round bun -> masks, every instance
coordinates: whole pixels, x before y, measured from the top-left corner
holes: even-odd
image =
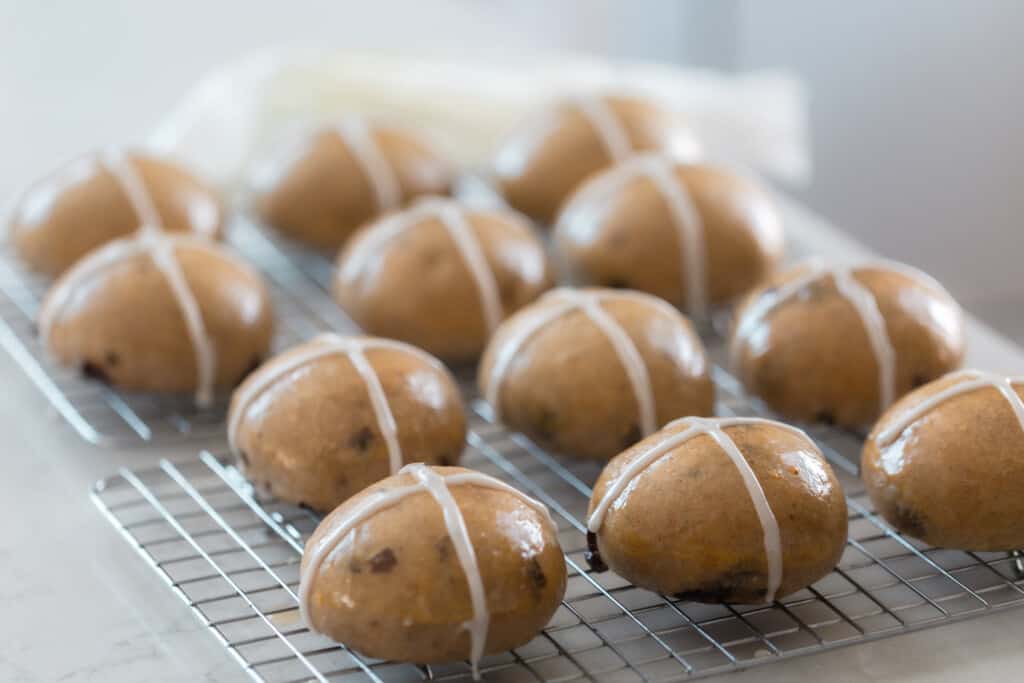
[[[556,452],[591,458],[608,459],[672,419],[687,415],[711,415],[714,403],[714,391],[703,346],[687,320],[667,303],[643,293],[618,290],[596,289],[575,290],[562,288],[549,293],[504,323],[490,342],[479,367],[478,385],[498,419]]]
[[[690,161],[700,157],[700,145],[692,129],[682,117],[647,100],[618,96],[584,97],[561,101],[524,122],[501,146],[495,158],[493,172],[503,194],[512,206],[544,225],[552,223],[565,198],[588,176],[639,151],[665,151],[682,160]]]
[[[810,585],[830,572],[840,559],[847,539],[847,508],[843,492],[833,472],[814,443],[801,431],[778,422],[754,418],[680,419],[611,460],[594,486],[588,514],[590,561],[598,570],[605,565],[639,587],[700,602],[757,604],[768,603]]]
[[[815,262],[799,265],[775,276],[749,296],[737,311],[730,347],[733,369],[749,390],[782,415],[795,420],[827,422],[854,428],[869,424],[899,396],[961,365],[965,342],[961,310],[949,294],[929,276],[899,263],[876,261],[848,267],[828,267]]]
[[[9,227],[11,241],[18,255],[32,268],[49,276],[58,276],[87,253],[109,241],[132,234],[147,220],[156,220],[164,230],[190,233],[209,238],[219,238],[222,234],[225,212],[220,197],[214,190],[180,167],[167,161],[140,154],[109,150],[81,157],[65,165],[31,187],[15,205]]]
[[[950,374],[909,393],[881,417],[865,444],[862,457],[862,477],[877,511],[897,530],[935,546],[977,551],[1007,551],[1024,548],[1024,404],[1021,400],[1024,378],[1008,378],[971,369]]]
[[[251,375],[235,390],[228,415],[229,439],[246,477],[275,498],[327,512],[369,485],[396,472],[405,462],[420,461],[430,464],[455,465],[464,447],[466,424],[462,400],[453,377],[438,360],[407,344],[383,339],[323,334],[270,360]]]
[[[452,174],[451,167],[430,145],[409,130],[349,117],[334,126],[305,132],[301,139],[288,141],[273,158],[259,166],[254,179],[255,207],[262,220],[288,236],[319,248],[337,250],[363,224],[384,212],[398,209],[417,196],[448,193]]]
[[[555,526],[545,507],[492,477],[466,469],[415,464],[357,494],[323,520],[309,540],[302,561],[299,597],[305,621],[312,629],[371,657],[424,664],[470,659],[475,671],[482,654],[509,650],[527,643],[545,626],[562,600],[566,583],[566,569]]]
[[[780,217],[769,194],[751,181],[729,171],[706,165],[684,165],[662,155],[637,156],[590,177],[570,198],[557,220],[553,241],[560,264],[564,264],[571,280],[577,284],[635,289],[653,294],[693,314],[703,314],[709,305],[727,303],[750,290],[773,271],[783,253],[783,237]]]
[[[62,365],[81,369],[87,375],[124,389],[169,393],[195,392],[201,405],[210,401],[214,390],[232,388],[267,355],[272,337],[273,319],[269,296],[258,273],[212,242],[191,236],[145,230],[131,237],[115,240],[90,253],[57,280],[42,303],[38,322],[43,343]]]
[[[407,341],[455,364],[473,361],[477,359],[491,333],[504,318],[533,300],[552,285],[552,278],[543,246],[527,223],[511,212],[474,210],[447,199],[431,198],[361,229],[340,254],[334,285],[335,298],[361,328],[371,334]]]

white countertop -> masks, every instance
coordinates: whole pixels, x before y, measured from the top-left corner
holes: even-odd
[[[87,496],[89,484],[122,466],[145,467],[163,455],[188,456],[196,447],[128,452],[104,450],[84,444],[54,414],[44,398],[8,355],[0,352],[0,431],[3,445],[0,496],[4,510],[0,523],[0,676],[2,681],[244,681],[246,674],[153,571],[97,511]],[[958,682],[966,680],[1017,680],[1024,665],[1019,630],[1024,624],[1024,611],[1011,610],[974,620],[760,667],[733,675],[734,680],[779,681],[814,680]],[[969,364],[995,370],[1019,370],[1024,364],[1024,354],[981,325],[971,325]],[[790,206],[788,220],[791,233],[804,245],[815,244],[826,254],[856,255],[862,249],[805,213]]]

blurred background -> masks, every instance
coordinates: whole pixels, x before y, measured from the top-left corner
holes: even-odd
[[[555,3],[538,0],[395,0],[269,3],[186,0],[171,2],[35,2],[0,0],[0,151],[0,205],[25,184],[72,155],[100,144],[144,139],[198,79],[214,67],[265,46],[306,44],[411,55],[439,56],[464,61],[568,53],[662,62],[734,73],[783,69],[804,83],[812,171],[806,180],[781,187],[880,253],[922,267],[944,282],[968,309],[1018,341],[1024,342],[1024,283],[1019,276],[1024,237],[1024,93],[1020,47],[1024,42],[1024,3],[1017,0],[893,1],[731,0],[575,0]]]

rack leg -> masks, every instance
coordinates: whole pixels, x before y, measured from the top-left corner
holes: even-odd
[[[1017,550],[1011,551],[1010,555],[1013,560],[1012,565],[1015,579],[1019,580],[1024,579],[1024,551]]]

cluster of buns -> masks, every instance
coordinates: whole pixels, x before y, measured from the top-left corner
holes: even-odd
[[[269,296],[260,274],[216,242],[224,233],[225,210],[219,194],[183,169],[171,163],[142,154],[110,149],[75,159],[32,186],[18,202],[11,217],[10,237],[16,251],[29,266],[55,279],[38,312],[38,328],[44,346],[60,364],[80,369],[84,375],[130,390],[173,393],[194,392],[199,405],[209,405],[217,391],[231,388],[266,357],[271,344],[273,317]]]
[[[774,273],[784,251],[781,219],[767,191],[744,174],[697,161],[699,147],[687,122],[647,101],[593,97],[559,102],[515,131],[497,153],[492,180],[505,205],[482,206],[441,195],[451,183],[444,160],[424,158],[430,147],[409,132],[353,120],[313,131],[263,164],[255,189],[255,208],[264,222],[313,248],[339,248],[332,295],[370,337],[321,337],[260,367],[235,393],[229,417],[230,438],[242,468],[254,484],[279,498],[331,512],[311,539],[303,565],[301,603],[309,625],[374,656],[429,662],[509,647],[532,636],[554,609],[565,581],[551,522],[510,497],[495,503],[479,475],[456,469],[466,428],[454,380],[427,352],[454,366],[477,363],[478,386],[495,418],[556,453],[611,461],[594,491],[590,521],[593,564],[605,563],[637,585],[708,601],[771,602],[816,580],[832,569],[846,542],[846,507],[841,488],[817,447],[799,430],[766,420],[715,421],[715,394],[707,352],[686,313],[701,318],[738,300]],[[494,522],[495,509],[512,505],[542,530],[546,550],[529,559],[492,543],[515,545]],[[466,577],[469,599],[479,569],[488,609],[504,603],[507,622],[467,600],[437,601],[416,584],[453,574]],[[448,548],[458,534],[444,526],[445,486],[455,498],[478,557],[495,552],[508,563],[475,569]],[[429,531],[412,539],[400,531],[413,517]]]
[[[477,364],[477,386],[494,418],[558,454],[608,461],[592,492],[587,521],[589,560],[595,571],[610,568],[640,587],[703,602],[769,603],[817,581],[837,564],[847,538],[846,502],[837,478],[813,441],[799,428],[761,418],[717,417],[711,361],[688,315],[704,326],[713,312],[732,312],[728,362],[750,392],[782,418],[860,428],[878,420],[864,450],[864,479],[879,511],[899,530],[936,544],[976,550],[1005,550],[1024,546],[1024,528],[1015,512],[1024,502],[1022,381],[971,371],[949,374],[963,362],[964,336],[961,310],[941,285],[917,270],[887,261],[832,265],[811,261],[780,270],[784,226],[768,190],[746,175],[699,160],[700,144],[685,119],[650,102],[626,97],[583,97],[554,104],[514,132],[498,150],[490,176],[503,205],[484,207],[452,197],[455,169],[416,131],[354,117],[307,132],[276,151],[253,175],[252,209],[263,224],[313,249],[337,251],[332,296],[368,336],[322,335],[264,362],[272,332],[272,311],[260,276],[214,242],[223,232],[224,210],[217,194],[176,166],[141,155],[107,153],[78,160],[29,191],[11,223],[14,245],[29,265],[58,278],[40,311],[40,334],[57,359],[122,388],[166,392],[194,391],[204,403],[219,389],[235,387],[228,416],[228,438],[243,473],[265,494],[328,514],[307,544],[301,569],[300,603],[307,625],[371,656],[425,663],[480,656],[525,644],[547,623],[563,596],[567,577],[556,525],[545,507],[494,478],[458,467],[467,435],[465,407],[448,365]]]

